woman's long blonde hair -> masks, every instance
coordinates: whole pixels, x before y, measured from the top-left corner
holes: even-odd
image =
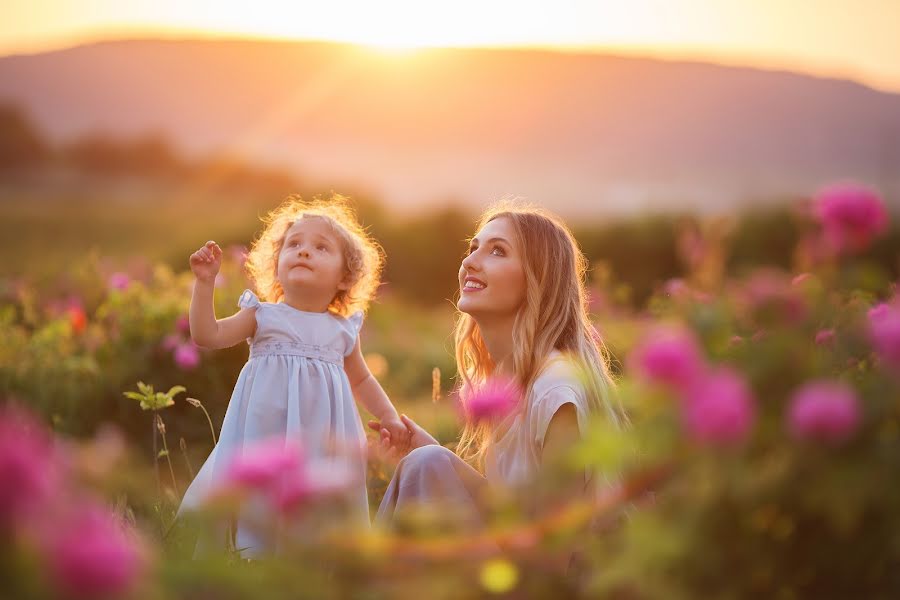
[[[588,318],[585,284],[588,264],[569,228],[557,217],[539,208],[504,203],[489,209],[480,219],[476,230],[481,230],[487,223],[499,218],[508,218],[515,233],[516,242],[522,256],[526,287],[525,297],[516,317],[513,328],[513,366],[515,377],[526,398],[553,350],[562,352],[577,365],[592,412],[603,414],[620,428],[628,420],[613,396],[613,381],[608,364],[608,353]],[[461,397],[482,385],[493,373],[494,365],[475,320],[469,314],[459,313],[455,329],[455,349]],[[457,451],[462,457],[481,465],[491,437],[491,426],[466,424]]]
[[[278,262],[286,232],[299,218],[316,217],[325,219],[339,240],[344,259],[345,281],[350,285],[347,290],[338,290],[329,307],[330,311],[345,317],[358,310],[366,311],[379,286],[384,260],[383,251],[358,221],[356,214],[347,198],[337,193],[326,199],[316,198],[309,202],[296,195],[289,196],[282,204],[263,218],[264,229],[254,241],[248,253],[245,269],[262,300],[270,302],[279,302],[283,300],[284,292],[277,276]]]

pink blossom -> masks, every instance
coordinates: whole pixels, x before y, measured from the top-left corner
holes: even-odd
[[[823,329],[818,332],[815,337],[815,343],[818,345],[829,345],[833,343],[835,335],[835,329]]]
[[[701,444],[720,445],[732,445],[744,441],[750,433],[755,420],[755,407],[749,387],[741,376],[732,370],[723,368],[709,374],[696,382],[685,395],[683,406],[683,418],[686,429],[690,437]]]
[[[165,335],[160,344],[160,345],[163,350],[169,351],[173,351],[180,345],[184,343],[183,337],[175,333]]]
[[[304,460],[302,449],[296,444],[280,438],[274,438],[251,446],[232,462],[227,481],[240,487],[245,487],[255,489],[266,489],[271,487],[287,473],[299,470]]]
[[[0,529],[4,529],[39,516],[50,501],[59,495],[63,482],[63,473],[50,436],[42,426],[28,414],[11,408],[4,408],[0,414]]]
[[[107,285],[110,290],[123,291],[129,287],[131,283],[131,278],[127,273],[121,272],[114,272],[109,277],[107,281]]]
[[[124,594],[134,587],[143,569],[143,560],[137,543],[111,514],[95,506],[79,507],[63,522],[45,530],[47,537],[43,542],[54,584],[65,594],[77,597],[88,597],[118,595]]]
[[[669,386],[682,391],[690,386],[706,369],[699,345],[693,334],[680,328],[658,327],[649,332],[633,352],[630,361],[639,376],[651,382]]]
[[[519,406],[521,398],[521,390],[517,383],[509,379],[501,377],[494,377],[487,380],[483,385],[461,398],[463,414],[466,420],[473,423],[498,422],[511,413]]]
[[[679,278],[672,278],[665,282],[663,286],[663,290],[666,295],[675,299],[685,299],[689,292],[689,288],[683,279]]]
[[[288,472],[282,480],[275,486],[273,501],[276,508],[281,512],[287,514],[291,513],[311,502],[327,496],[339,493],[347,489],[354,479],[353,474],[347,462],[333,459],[319,459],[314,461],[307,462],[302,468]]]
[[[342,492],[354,480],[348,461],[332,458],[307,459],[301,447],[296,443],[279,438],[272,438],[252,446],[233,462],[227,476],[226,488],[256,492],[282,514],[293,513],[299,508],[326,496]]]
[[[190,321],[188,315],[180,315],[175,322],[175,327],[178,332],[186,335],[190,333]]]
[[[792,284],[785,273],[771,269],[760,269],[753,273],[746,283],[744,290],[744,297],[749,309],[757,312],[766,311],[773,311],[781,318],[792,321],[804,318],[807,312],[807,307],[796,285]]]
[[[805,272],[795,276],[791,281],[791,285],[796,286],[800,285],[812,279],[812,274]]]
[[[818,380],[806,384],[794,393],[791,399],[787,415],[787,425],[792,435],[798,439],[809,439],[832,443],[840,443],[852,436],[859,426],[860,418],[857,396],[850,386],[839,382]]]
[[[881,361],[890,368],[900,370],[900,308],[882,303],[869,311],[868,315],[869,319],[868,332],[873,347]]]
[[[192,343],[189,342],[178,345],[173,352],[173,357],[176,364],[179,368],[186,371],[195,369],[200,364],[200,355],[197,346]]]
[[[815,198],[815,215],[822,224],[825,242],[837,253],[854,253],[863,250],[869,246],[873,238],[885,232],[888,225],[888,215],[882,199],[877,192],[863,185],[851,181],[832,185],[820,191]]]

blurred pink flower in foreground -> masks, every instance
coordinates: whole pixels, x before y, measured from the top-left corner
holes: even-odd
[[[888,215],[881,197],[873,190],[863,185],[853,182],[843,182],[826,187],[817,194],[814,201],[815,214],[822,225],[825,241],[835,253],[854,253],[866,249],[870,244],[873,238],[885,232],[888,225]]]
[[[190,333],[190,321],[188,315],[181,315],[176,319],[175,326],[177,331],[182,334],[189,335]]]
[[[177,346],[173,353],[173,358],[177,366],[181,369],[186,371],[195,369],[200,364],[200,356],[198,348],[191,342],[187,342]]]
[[[874,349],[882,362],[891,369],[900,370],[900,307],[890,305],[883,303],[871,309],[868,314],[868,333]]]
[[[818,332],[815,337],[815,343],[818,345],[829,345],[833,343],[835,336],[835,329],[823,329]]]
[[[514,411],[520,404],[522,393],[517,383],[510,379],[502,377],[494,377],[489,379],[482,385],[461,398],[461,408],[465,419],[472,423],[481,423],[498,422]]]
[[[860,418],[857,396],[851,387],[841,382],[818,380],[804,385],[794,393],[791,399],[787,414],[788,429],[795,438],[816,440],[831,443],[840,443],[852,436],[859,426]]]
[[[731,445],[739,443],[747,438],[755,421],[755,408],[750,390],[743,378],[735,371],[723,368],[706,375],[695,383],[687,392],[683,400],[683,416],[686,429],[690,437],[699,443],[715,445]]]
[[[59,496],[63,480],[63,473],[60,467],[52,439],[41,424],[26,413],[7,407],[0,412],[0,529],[6,529],[12,526],[26,524],[30,520],[40,516],[50,501]]]
[[[124,291],[131,285],[131,278],[127,273],[121,272],[114,272],[109,277],[107,281],[107,285],[110,290],[119,291]]]
[[[680,328],[658,327],[651,330],[633,352],[630,357],[631,366],[641,378],[652,382],[669,386],[677,390],[684,391],[705,371],[706,367],[698,342],[692,333]]]
[[[252,446],[233,461],[228,477],[229,482],[241,486],[256,489],[264,489],[270,486],[286,472],[299,469],[303,463],[303,453],[301,448],[297,445],[280,438],[273,438]]]
[[[341,492],[346,489],[354,478],[347,462],[337,458],[325,458],[307,459],[302,449],[298,444],[279,438],[273,438],[252,446],[233,462],[227,478],[226,490],[259,492],[280,512],[289,513],[313,500]]]
[[[136,539],[131,536],[113,515],[95,506],[83,506],[75,509],[66,521],[47,528],[42,545],[46,554],[54,584],[65,594],[76,597],[117,596],[125,593],[134,587],[143,570],[144,561]]]

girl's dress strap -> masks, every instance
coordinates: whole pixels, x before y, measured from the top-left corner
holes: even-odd
[[[257,296],[250,290],[246,288],[241,295],[238,302],[238,306],[242,308],[257,308],[261,306],[261,303]]]

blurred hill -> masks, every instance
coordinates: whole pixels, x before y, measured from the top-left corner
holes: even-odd
[[[0,57],[0,101],[21,106],[52,144],[73,144],[83,137],[140,138],[164,137],[188,157],[223,153],[282,168],[321,189],[366,188],[394,211],[424,211],[442,203],[458,203],[470,210],[506,194],[521,195],[568,216],[622,214],[664,210],[730,211],[763,198],[776,199],[809,193],[825,180],[854,176],[879,186],[894,201],[900,184],[900,95],[876,91],[856,83],[788,73],[704,64],[530,50],[433,50],[393,55],[337,44],[248,41],[123,41],[99,43],[40,55]]]

